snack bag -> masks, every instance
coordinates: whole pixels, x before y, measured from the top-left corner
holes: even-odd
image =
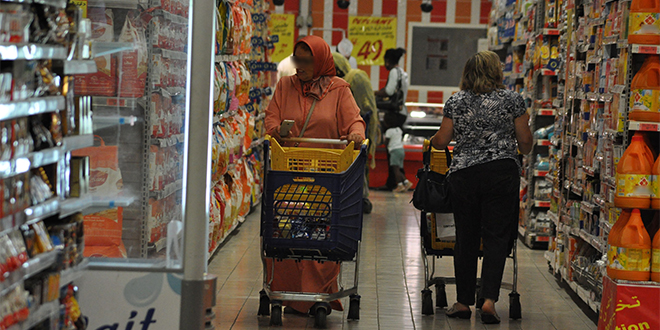
[[[100,141],[100,146],[86,148],[77,150],[72,152],[72,156],[80,157],[85,156],[90,156],[90,193],[95,196],[108,197],[115,196],[121,193],[123,184],[121,172],[118,166],[118,146],[106,146],[104,142],[99,136],[95,136],[95,141]]]
[[[115,96],[117,92],[116,65],[116,58],[112,55],[105,55],[94,58],[97,68],[97,73],[89,74],[75,75],[74,86],[74,91],[76,95]],[[92,39],[96,41],[109,42],[114,42],[113,12],[110,9],[104,10],[100,8],[92,8],[90,7],[88,11],[88,17],[92,22]]]
[[[142,97],[144,93],[148,67],[147,59],[148,57],[148,52],[143,28],[137,26],[138,20],[130,12],[126,19],[119,38],[118,42],[127,42],[134,43],[135,47],[135,51],[125,52],[121,55],[122,65],[122,73],[120,81],[120,88],[119,93],[120,97]]]

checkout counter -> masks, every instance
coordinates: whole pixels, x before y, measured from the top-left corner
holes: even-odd
[[[416,186],[417,180],[415,176],[418,169],[422,167],[422,152],[424,139],[428,139],[436,133],[440,127],[443,116],[443,108],[444,104],[438,103],[427,103],[407,102],[408,117],[403,127],[403,141],[405,153],[404,168],[406,178]],[[376,168],[371,170],[369,174],[370,182],[369,181],[370,188],[382,187],[386,185],[389,166],[388,166],[386,145],[382,144],[377,147],[375,158],[376,158]],[[384,112],[379,113],[381,123],[384,116]]]

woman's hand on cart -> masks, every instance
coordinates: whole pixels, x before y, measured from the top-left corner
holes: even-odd
[[[347,140],[348,142],[352,142],[351,141],[355,143],[355,145],[359,145],[361,144],[363,140],[362,136],[356,133],[353,133],[343,136],[340,137],[340,140]]]

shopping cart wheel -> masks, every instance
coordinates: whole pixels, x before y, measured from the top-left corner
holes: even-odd
[[[425,315],[433,315],[434,313],[434,308],[433,304],[432,291],[428,289],[424,289],[423,291],[422,289],[422,314]]]
[[[265,291],[266,290],[261,290],[260,293],[260,300],[258,314],[260,316],[269,316],[270,314],[270,300],[268,296]]]
[[[328,307],[330,307],[325,305],[327,304],[317,304],[317,306],[315,306],[314,314],[315,322],[314,326],[318,328],[326,328],[327,323]]]
[[[509,314],[510,318],[516,320],[521,318],[521,311],[520,294],[516,292],[512,292],[509,294],[510,300],[510,304],[509,302],[510,307]]]
[[[360,306],[360,298],[362,297],[356,294],[354,294],[350,296],[349,306],[349,310],[347,319],[350,320],[359,320]]]
[[[440,282],[435,284],[436,290],[436,307],[441,308],[448,307],[448,305],[446,293],[446,286],[444,282]]]
[[[281,302],[277,303],[274,302],[271,306],[271,312],[270,325],[277,326],[281,326],[282,324],[282,307]]]

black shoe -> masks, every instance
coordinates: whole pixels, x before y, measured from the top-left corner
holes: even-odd
[[[446,316],[451,318],[470,319],[471,317],[471,310],[460,310],[456,309],[456,305],[454,305],[446,311]]]
[[[501,321],[498,315],[489,313],[481,312],[481,317],[482,323],[487,324],[499,324]]]
[[[373,206],[369,199],[367,198],[363,198],[363,213],[365,214],[369,214],[372,212]]]

